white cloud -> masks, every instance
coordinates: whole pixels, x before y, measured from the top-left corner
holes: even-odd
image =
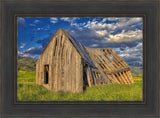
[[[110,21],[116,21],[121,19],[122,18],[113,17],[109,17],[111,18],[106,18]]]
[[[111,21],[115,21],[118,22],[116,21],[121,22],[125,22],[129,20],[130,19],[132,18],[126,17],[108,17],[110,18],[106,18],[106,20]]]
[[[132,45],[131,43],[135,44],[136,41],[139,41],[143,39],[143,35],[142,30],[131,30],[127,31],[123,30],[119,33],[112,33],[112,34],[106,30],[100,29],[102,30],[98,29],[82,28],[75,28],[77,29],[72,29],[68,30],[69,32],[75,39],[83,41],[80,43],[87,42],[87,40],[89,44],[89,42],[96,43],[94,42],[102,43],[103,45],[107,44],[106,45],[110,43],[116,43],[115,45],[119,45],[118,43],[127,43],[128,45]]]
[[[43,30],[43,28],[37,28],[37,30]]]
[[[142,54],[143,49],[142,51],[143,47],[142,49],[142,43],[143,42],[139,43],[134,47],[126,47],[122,50],[119,48],[114,48],[115,52],[117,52],[121,58],[122,58],[127,62],[136,61],[140,61],[141,63],[142,59],[143,55],[142,57],[143,52]]]
[[[117,25],[117,28],[123,28],[128,27],[133,24],[139,25],[137,24],[142,23],[142,18],[138,17],[136,18],[122,19],[122,17],[120,21],[115,24],[116,27]]]
[[[72,18],[66,17],[62,17],[64,18],[59,18],[64,21],[70,22],[71,20],[70,19]]]
[[[105,36],[109,33],[105,30],[98,30],[97,32],[96,30],[96,34],[99,36]]]
[[[27,57],[31,56],[40,55],[42,53],[43,49],[43,47],[41,46],[39,47],[32,47],[24,51],[18,51],[18,55],[20,56]]]
[[[123,23],[127,23],[127,25],[134,24],[132,23],[142,22],[142,17],[131,17],[133,18],[129,17],[110,17],[108,18],[103,18],[102,22],[104,22],[108,20],[109,21],[114,21]]]
[[[103,18],[101,22],[106,22],[108,18]]]
[[[69,25],[77,27],[83,26],[82,27],[87,24],[84,22],[83,23],[79,23],[71,22],[72,23]]]
[[[81,19],[80,18],[74,17],[75,18],[64,17],[59,19],[62,20],[66,22],[70,23],[71,26],[80,27],[81,26],[83,26],[87,23],[83,22],[85,23],[78,23],[74,21]]]
[[[26,54],[23,52],[18,51],[18,56],[27,57],[31,56],[28,54]]]
[[[31,26],[35,27],[37,25],[33,24],[28,24]]]
[[[67,22],[71,22],[70,23],[75,21],[76,20],[81,19],[76,17],[72,18],[68,17],[62,17],[64,18],[59,18],[62,20]]]
[[[117,27],[116,28],[115,23],[110,23],[100,22],[93,20],[92,21],[88,21],[86,25],[84,27],[94,30],[102,29],[115,30]],[[103,20],[102,19],[102,21],[103,21]]]
[[[21,44],[20,48],[24,48],[24,47],[26,44],[25,43],[21,43]]]
[[[56,18],[52,17],[51,19],[50,17],[50,22],[55,23],[59,22],[58,21],[58,18]]]
[[[122,30],[122,32],[114,35],[110,34],[109,35],[109,36],[104,38],[106,39],[102,41],[105,42],[119,42],[117,43],[125,42],[129,42],[138,41],[142,40],[143,36],[142,34],[142,30],[138,30],[132,31],[132,30],[125,32],[125,30]]]
[[[34,23],[39,23],[41,21],[39,20],[35,20]]]
[[[129,18],[123,17],[111,17],[109,18],[104,18],[100,21],[99,21],[95,19],[91,20],[93,21],[88,21],[86,25],[84,27],[96,30],[99,29],[106,29],[109,31],[107,32],[112,32],[118,30],[118,29],[120,30],[124,29],[129,30],[133,29],[134,25],[141,25],[142,23],[142,18],[140,17]],[[107,19],[109,21],[115,21],[117,22],[106,23]],[[132,24],[132,28],[131,26]]]

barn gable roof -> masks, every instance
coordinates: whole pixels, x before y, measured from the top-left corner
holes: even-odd
[[[52,38],[47,45],[43,51],[41,55],[42,55],[48,46],[50,42],[52,42],[54,36],[55,38],[56,34],[59,34],[57,33],[62,32],[62,34],[66,36],[72,44],[83,59],[84,59],[85,63],[86,63],[90,66],[96,68],[96,67],[93,62],[89,55],[88,54],[85,48],[86,47],[81,44],[76,40],[67,32],[61,28],[59,28],[55,34],[54,34]]]

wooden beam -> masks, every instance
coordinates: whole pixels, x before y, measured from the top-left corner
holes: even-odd
[[[91,83],[91,74],[90,69],[91,68],[87,67],[87,79],[89,87],[92,86]]]

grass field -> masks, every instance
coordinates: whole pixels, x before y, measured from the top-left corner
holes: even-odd
[[[133,76],[135,83],[130,85],[122,84],[110,84],[97,86],[87,87],[85,91],[81,93],[75,93],[67,92],[63,93],[50,91],[48,90],[44,87],[40,85],[36,85],[35,82],[35,73],[33,72],[18,71],[18,100],[60,100],[94,100],[119,101],[141,101],[142,99],[142,77],[140,76]]]

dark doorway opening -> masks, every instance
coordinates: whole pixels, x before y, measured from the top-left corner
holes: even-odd
[[[44,84],[48,84],[49,72],[49,65],[44,65]]]
[[[83,90],[85,90],[88,85],[87,76],[87,65],[84,65],[83,68]]]

